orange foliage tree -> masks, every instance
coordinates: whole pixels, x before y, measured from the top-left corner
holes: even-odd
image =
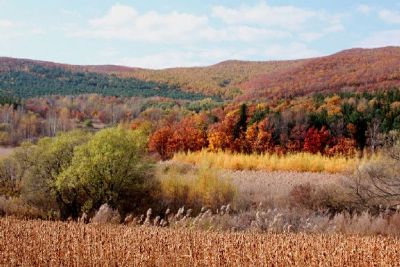
[[[246,140],[246,129],[243,125],[247,125],[246,119],[247,121],[246,113],[245,109],[241,110],[236,110],[229,112],[221,122],[211,127],[208,133],[208,138],[209,146],[210,150],[214,151],[223,150],[228,150],[234,152],[247,152],[248,148]]]
[[[200,150],[208,145],[206,130],[201,127],[201,121],[196,121],[196,117],[190,117],[186,118],[179,123],[175,125],[172,137],[170,139],[170,146],[173,152],[181,151],[187,152],[190,151],[196,151]]]
[[[350,138],[340,137],[337,142],[334,146],[328,149],[327,148],[326,154],[330,156],[338,155],[342,155],[347,157],[351,157],[355,156],[356,152],[356,142],[355,140]]]
[[[268,120],[263,120],[263,121],[257,124],[256,123],[247,128],[246,135],[246,139],[248,146],[248,152],[264,153],[272,150],[274,146],[274,144],[271,132],[267,131],[266,127],[267,121]]]
[[[156,152],[160,155],[163,160],[165,160],[171,157],[172,157],[173,153],[172,149],[171,149],[169,141],[172,135],[173,135],[173,131],[172,127],[168,126],[166,126],[161,128],[154,132],[149,141],[149,150],[152,152]]]
[[[208,133],[208,137],[209,147],[212,151],[225,150],[229,150],[232,148],[234,140],[233,131],[233,126],[236,121],[236,114],[230,113],[225,118],[222,122],[216,124],[211,127]]]
[[[164,160],[172,157],[175,152],[182,151],[186,152],[191,151],[196,151],[200,150],[208,145],[206,129],[202,116],[194,116],[192,117],[188,117],[177,123],[171,126],[168,125],[156,130],[150,138],[149,143],[149,150],[153,152],[157,152],[161,157]]]

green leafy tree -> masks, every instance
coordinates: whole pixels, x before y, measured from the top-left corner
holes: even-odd
[[[53,138],[43,138],[35,145],[30,143],[26,143],[13,154],[12,159],[15,163],[15,167],[17,170],[16,180],[21,180],[22,185],[21,194],[22,198],[28,203],[48,212],[60,212],[60,216],[64,217],[71,213],[70,205],[64,202],[59,192],[55,186],[55,181],[64,168],[70,165],[73,156],[74,148],[78,145],[87,142],[89,135],[80,131],[74,131],[67,133],[63,133]]]
[[[146,152],[147,136],[141,131],[133,131],[120,128],[109,128],[96,133],[90,141],[76,148],[71,164],[58,177],[56,184],[57,189],[61,194],[64,202],[72,204],[75,203],[79,204],[75,208],[88,213],[93,212],[105,203],[117,209],[123,214],[130,210],[143,206],[149,199],[155,186],[153,177],[152,166],[146,156]]]

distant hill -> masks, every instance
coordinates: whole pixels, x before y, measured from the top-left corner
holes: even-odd
[[[155,96],[167,97],[177,99],[181,99],[196,100],[204,98],[202,94],[184,91],[177,87],[163,83],[151,81],[145,81],[131,77],[119,77],[115,73],[131,71],[135,69],[119,66],[106,65],[100,66],[78,66],[23,59],[4,58],[0,58],[0,95],[12,96],[22,98],[50,95],[71,95],[93,93],[105,95],[128,96],[148,97]]]
[[[231,99],[242,94],[241,88],[242,84],[260,75],[287,69],[300,65],[306,60],[254,62],[233,60],[206,67],[173,68],[158,70],[145,69],[111,65],[73,65],[26,59],[19,59],[3,57],[0,61],[0,89],[14,91],[18,96],[27,97],[38,95],[61,93],[65,90],[65,94],[74,91],[81,93],[85,91],[121,95],[137,95],[136,91],[132,93],[124,87],[120,89],[111,88],[102,81],[99,88],[92,88],[92,83],[87,80],[93,79],[93,73],[97,73],[100,80],[104,80],[107,75],[114,75],[123,81],[129,79],[130,83],[134,83],[134,87],[141,87],[142,82],[147,89],[148,83],[163,88],[172,88],[187,94],[182,98],[187,98],[207,96],[225,99]],[[64,80],[70,88],[65,88],[65,83],[59,85],[58,80]],[[18,84],[14,84],[15,76],[19,77]],[[152,95],[157,92],[148,91],[146,95]],[[88,76],[81,82],[81,75]],[[41,86],[41,88],[29,88],[33,86]],[[26,77],[21,81],[21,75]],[[61,77],[65,74],[69,77]],[[49,86],[45,86],[48,82]]]
[[[217,95],[223,98],[232,98],[242,94],[242,85],[246,82],[255,78],[261,75],[289,69],[299,66],[309,60],[283,61],[278,61],[256,62],[231,60],[207,67],[173,68],[161,70],[155,70],[137,69],[126,75],[140,79],[160,82],[178,86],[190,92],[198,92],[207,95]]]
[[[305,95],[317,92],[322,93],[346,92],[347,91],[353,92],[372,91],[400,87],[400,47],[387,47],[376,49],[356,49],[346,50],[330,56],[322,57],[304,61],[296,66],[260,75],[242,84],[241,88],[245,91],[241,99],[251,99],[263,97],[270,97],[274,96],[281,97]]]
[[[152,96],[156,95],[184,99],[199,99],[209,96],[225,99],[250,100],[274,97],[283,97],[298,96],[316,93],[330,93],[348,91],[372,91],[400,87],[400,47],[387,47],[374,49],[354,49],[346,50],[330,56],[302,60],[257,62],[232,60],[206,67],[174,68],[155,70],[109,65],[87,66],[71,65],[25,59],[0,58],[0,90],[10,92],[21,97],[28,97],[49,94],[62,94],[95,93],[110,95],[133,96]]]
[[[39,65],[44,68],[60,68],[71,71],[80,72],[88,71],[91,72],[105,73],[109,74],[111,73],[128,72],[136,70],[137,68],[128,67],[124,66],[112,65],[74,65],[57,63],[45,61],[36,60],[28,59],[22,59],[7,57],[0,57],[0,72],[15,71],[28,71],[29,69]]]

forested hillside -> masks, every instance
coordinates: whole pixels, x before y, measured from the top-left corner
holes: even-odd
[[[129,75],[141,79],[160,82],[178,86],[190,92],[199,92],[211,96],[216,95],[226,99],[230,99],[242,94],[242,84],[260,75],[290,69],[301,65],[309,60],[285,61],[273,61],[261,62],[239,61],[233,60],[206,67],[179,68],[175,68],[160,70],[153,70],[137,69],[132,71],[128,74],[124,72],[124,75]]]
[[[261,97],[281,97],[298,96],[316,93],[358,92],[367,91],[369,92],[378,90],[395,88],[400,86],[400,47],[387,47],[376,49],[353,49],[344,51],[330,56],[318,58],[304,62],[296,67],[283,69],[277,72],[267,73],[256,78],[244,84],[242,88],[245,91],[243,99],[249,100]]]
[[[273,97],[277,98],[310,95],[317,93],[372,92],[400,87],[400,47],[388,47],[375,49],[354,49],[343,51],[333,55],[319,58],[288,61],[272,61],[260,62],[238,61],[228,61],[207,67],[175,68],[159,70],[152,70],[110,65],[88,66],[70,65],[21,59],[0,58],[0,90],[13,94],[19,97],[31,97],[52,94],[67,94],[98,93],[104,95],[129,96],[159,96],[180,99],[199,99],[204,96],[227,100],[256,100]]]
[[[202,94],[182,91],[178,87],[151,81],[144,81],[133,78],[125,78],[119,77],[114,74],[99,73],[102,72],[111,72],[126,68],[115,66],[78,66],[74,68],[73,66],[44,62],[37,62],[26,60],[15,60],[5,59],[0,62],[0,93],[22,98],[26,98],[49,95],[74,95],[90,93],[95,93],[103,95],[120,96],[136,96],[145,97],[158,96],[179,99],[186,99],[195,100],[203,98]],[[99,72],[89,72],[88,69],[97,71]]]

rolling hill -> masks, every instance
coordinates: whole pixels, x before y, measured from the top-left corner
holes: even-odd
[[[93,66],[77,66],[40,61],[36,61],[24,59],[0,58],[0,95],[9,95],[21,98],[25,98],[49,95],[72,95],[94,93],[105,95],[128,96],[148,97],[157,96],[179,99],[195,100],[204,98],[203,94],[183,91],[178,87],[162,83],[151,81],[145,81],[131,77],[119,77],[115,73],[130,71],[134,70],[131,68],[111,65]]]
[[[21,97],[29,97],[38,95],[59,94],[98,93],[108,95],[135,96],[161,96],[186,99],[199,99],[209,96],[224,99],[250,100],[274,97],[286,97],[306,95],[316,93],[330,93],[348,91],[373,91],[395,87],[400,87],[400,47],[388,47],[373,49],[350,49],[328,56],[316,58],[290,61],[276,61],[256,62],[231,60],[207,67],[175,68],[159,70],[154,70],[111,65],[85,66],[62,64],[24,59],[0,58],[0,90],[6,91]]]
[[[264,74],[268,74],[293,68],[301,65],[308,60],[282,61],[276,61],[256,62],[231,60],[207,67],[174,68],[159,70],[136,69],[126,75],[140,79],[160,82],[178,86],[190,92],[199,92],[206,95],[216,95],[226,99],[234,98],[242,93],[242,84]]]
[[[322,93],[346,92],[347,91],[354,92],[371,91],[394,88],[400,86],[400,47],[387,47],[376,49],[356,49],[346,50],[330,56],[322,57],[306,61],[294,67],[280,70],[262,75],[261,75],[241,85],[244,92],[242,99],[250,99],[275,96],[279,97],[298,96],[310,94],[317,92]]]
[[[6,74],[13,76],[23,74],[30,76],[34,75],[40,80],[35,83],[51,83],[51,81],[42,81],[47,78],[62,78],[52,76],[52,72],[64,72],[68,76],[75,75],[82,76],[82,74],[89,75],[92,73],[96,73],[104,75],[113,75],[124,80],[131,79],[145,83],[154,83],[165,87],[179,89],[190,94],[196,94],[226,99],[231,99],[242,94],[241,85],[246,82],[260,75],[287,69],[300,65],[307,60],[254,62],[233,60],[206,67],[176,68],[157,70],[145,69],[111,65],[72,65],[26,59],[4,58],[0,58],[0,79],[3,77],[3,83],[0,82],[0,90],[11,86],[5,83],[4,79],[11,79]],[[44,93],[37,90],[28,94],[20,92],[22,90],[27,91],[26,85],[24,88],[14,88],[18,95],[27,96],[32,96],[37,93],[41,95]],[[44,76],[41,72],[37,75],[38,71],[50,73]],[[121,89],[121,94],[126,95],[125,89]],[[50,93],[54,93],[60,89],[52,89]],[[104,93],[103,90],[96,90],[100,93]],[[92,93],[93,89],[87,89]],[[81,86],[87,87],[85,83]],[[71,79],[69,76],[66,81]],[[81,88],[79,91],[85,90]]]

